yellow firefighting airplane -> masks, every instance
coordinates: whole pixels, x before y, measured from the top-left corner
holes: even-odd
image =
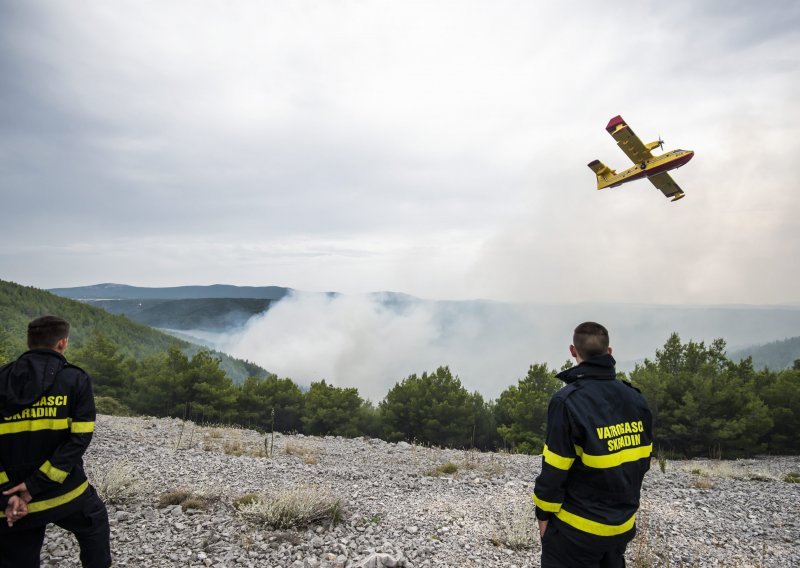
[[[665,195],[673,201],[677,201],[686,195],[667,172],[686,164],[694,155],[694,151],[682,150],[675,150],[654,156],[651,151],[657,147],[663,148],[663,140],[659,140],[645,144],[634,133],[623,119],[618,115],[610,120],[606,128],[622,150],[636,165],[619,173],[609,168],[597,159],[587,165],[596,173],[598,190],[608,187],[615,187],[627,182],[645,177]]]

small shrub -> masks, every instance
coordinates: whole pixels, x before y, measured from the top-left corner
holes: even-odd
[[[163,508],[172,505],[182,505],[185,501],[191,497],[191,491],[184,488],[180,488],[175,490],[164,493],[160,495],[158,503],[158,508]]]
[[[257,502],[261,501],[261,496],[257,494],[253,493],[249,493],[240,496],[234,500],[233,505],[235,509],[240,510],[243,506],[250,505]]]
[[[232,441],[228,441],[223,444],[223,449],[224,453],[228,455],[239,456],[243,455],[245,452],[242,442],[238,440],[234,440]]]
[[[303,458],[303,463],[308,464],[317,464],[318,452],[316,448],[312,448],[301,444],[297,444],[287,441],[284,450],[286,454],[299,456]]]
[[[426,474],[433,477],[438,477],[442,475],[448,475],[456,473],[460,467],[458,465],[450,461],[438,466]]]
[[[180,505],[185,509],[207,510],[211,505],[213,501],[218,500],[218,497],[210,497],[206,495],[200,495],[194,494],[191,490],[184,488],[180,488],[175,490],[163,493],[159,498],[158,504],[158,508],[163,508],[172,505]]]
[[[112,397],[104,396],[95,396],[96,413],[101,414],[127,417],[134,415],[133,411],[125,404]]]
[[[800,483],[800,472],[789,472],[783,477],[783,481],[787,483]]]
[[[507,470],[506,466],[498,462],[492,461],[488,465],[484,466],[483,471],[486,477],[490,478],[498,476],[504,474]]]
[[[275,529],[285,529],[306,526],[313,523],[322,522],[329,522],[332,526],[341,520],[343,513],[341,499],[326,488],[318,486],[309,486],[284,490],[270,497],[265,497],[242,505],[238,508],[241,516],[252,522],[265,525]]]
[[[513,550],[521,550],[530,549],[534,547],[539,534],[538,524],[535,515],[533,507],[529,505],[523,506],[518,505],[512,509],[511,514],[506,514],[500,522],[499,526],[491,540],[491,542],[497,546],[504,546]]]
[[[93,471],[93,481],[97,490],[106,502],[111,503],[122,503],[130,500],[138,494],[138,490],[142,483],[134,466],[126,462],[119,462],[111,465],[103,469],[101,473],[97,473]]]
[[[249,456],[256,458],[263,458],[267,457],[267,452],[265,448],[261,446],[255,446],[248,452],[247,452]]]
[[[213,439],[220,439],[223,437],[221,432],[218,428],[213,428],[209,431],[208,436]]]

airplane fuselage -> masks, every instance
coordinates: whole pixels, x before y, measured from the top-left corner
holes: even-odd
[[[618,173],[614,172],[610,173],[598,178],[598,189],[610,187],[615,187],[628,182],[656,175],[682,166],[692,159],[694,152],[689,150],[675,150],[654,156],[643,162]]]

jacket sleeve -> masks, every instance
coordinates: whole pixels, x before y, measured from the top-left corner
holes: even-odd
[[[570,470],[577,456],[572,439],[571,422],[562,396],[551,399],[548,409],[547,432],[542,458],[542,469],[540,475],[536,478],[533,497],[536,508],[536,517],[540,520],[548,520],[552,515],[560,510],[564,499],[566,481]]]
[[[96,415],[95,403],[89,376],[81,373],[76,387],[75,402],[70,411],[70,430],[68,438],[56,448],[52,455],[31,475],[25,481],[28,490],[33,497],[63,483],[69,475],[75,465],[81,462],[84,453],[91,441],[94,430]]]

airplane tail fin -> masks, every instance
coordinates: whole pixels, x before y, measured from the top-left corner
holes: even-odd
[[[594,160],[588,164],[588,167],[594,171],[597,177],[598,190],[608,186],[608,182],[606,184],[607,176],[613,175],[617,172],[609,168],[599,160]]]

